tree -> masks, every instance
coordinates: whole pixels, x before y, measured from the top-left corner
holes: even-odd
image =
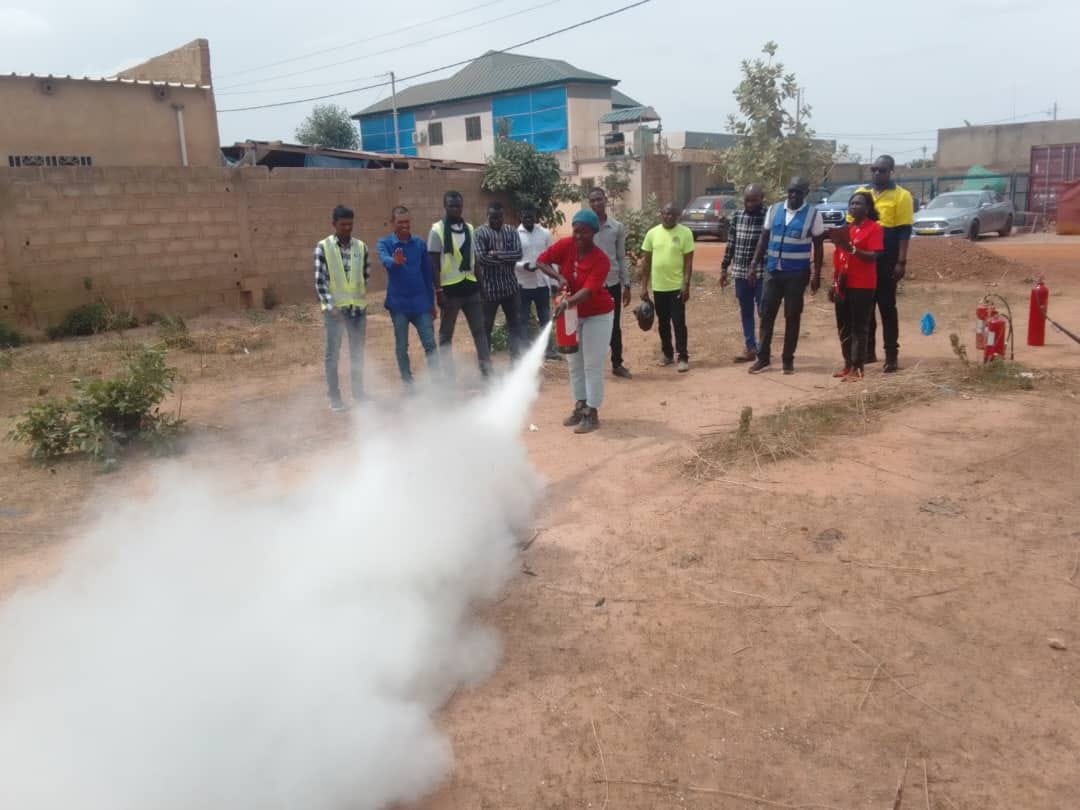
[[[581,191],[562,177],[557,160],[552,155],[539,153],[532,145],[500,135],[497,139],[495,153],[487,161],[481,188],[489,192],[502,192],[510,194],[515,209],[520,210],[523,205],[530,204],[536,207],[539,221],[547,227],[556,227],[565,221],[565,216],[558,208],[558,202],[578,202],[581,198]]]
[[[620,214],[621,220],[626,229],[626,254],[632,268],[636,270],[643,256],[641,246],[648,230],[660,223],[660,204],[655,194],[649,194],[642,209],[627,209]],[[635,282],[639,280],[635,271],[634,278]]]
[[[930,169],[936,167],[937,153],[935,152],[933,156],[929,158],[916,159],[909,162],[907,167],[914,169]]]
[[[607,197],[615,203],[619,203],[630,188],[632,171],[626,158],[619,160],[611,160],[606,165],[607,175],[603,178],[602,183]]]
[[[357,129],[346,108],[332,104],[314,105],[310,114],[296,131],[296,138],[301,144],[340,149],[358,149],[360,145]]]
[[[728,116],[728,129],[736,137],[733,147],[716,154],[712,173],[739,188],[754,182],[762,185],[768,198],[780,197],[791,177],[800,175],[813,184],[824,180],[834,161],[834,156],[826,145],[815,139],[813,130],[809,125],[812,108],[802,102],[795,74],[786,72],[783,63],[773,61],[779,46],[770,40],[761,50],[767,58],[741,61],[742,80],[733,92],[741,114]]]

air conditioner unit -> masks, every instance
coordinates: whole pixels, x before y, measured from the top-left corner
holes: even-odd
[[[417,130],[412,133],[412,141],[414,145],[426,144],[427,140],[427,132]]]

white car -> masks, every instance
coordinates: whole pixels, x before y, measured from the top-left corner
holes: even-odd
[[[1010,235],[1014,222],[1014,210],[1011,201],[992,191],[958,191],[941,194],[914,215],[913,231],[916,236],[944,236],[959,235],[974,240],[987,233],[997,233],[1003,237]]]

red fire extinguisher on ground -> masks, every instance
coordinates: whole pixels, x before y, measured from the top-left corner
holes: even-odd
[[[998,357],[1004,358],[1007,339],[1007,332],[1008,320],[992,309],[990,316],[986,323],[986,331],[984,355],[984,362],[989,362]]]
[[[1031,291],[1027,338],[1027,346],[1043,346],[1045,342],[1046,316],[1048,305],[1049,291],[1041,275]]]
[[[577,337],[578,317],[576,307],[567,307],[556,319],[556,345],[558,353],[569,354],[578,352],[578,341]],[[556,307],[568,296],[568,292],[562,292],[555,299]]]
[[[986,338],[987,322],[992,314],[996,314],[994,308],[984,299],[978,305],[976,309],[976,328],[975,343],[976,351],[984,351],[986,347]]]

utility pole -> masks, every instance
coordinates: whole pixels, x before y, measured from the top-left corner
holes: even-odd
[[[394,132],[394,137],[395,155],[401,155],[399,126],[398,123],[398,111],[396,97],[396,79],[394,71],[390,71],[389,74],[391,86],[392,121]]]
[[[1055,100],[1052,107],[1052,119],[1057,122],[1058,119],[1058,102]]]
[[[795,127],[798,133],[801,121],[802,95],[804,90],[800,87],[797,88],[796,103]]]

